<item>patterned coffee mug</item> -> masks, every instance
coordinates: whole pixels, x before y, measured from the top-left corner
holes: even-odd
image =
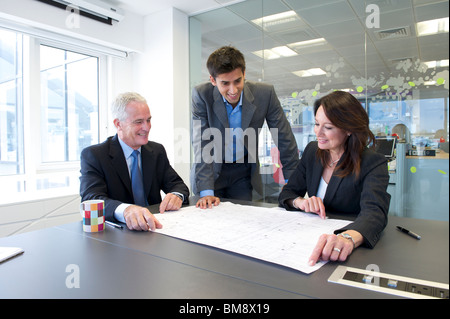
[[[105,220],[104,209],[105,205],[103,200],[89,200],[81,203],[80,206],[80,212],[82,216],[83,220],[83,230],[86,232],[102,232],[105,228]]]

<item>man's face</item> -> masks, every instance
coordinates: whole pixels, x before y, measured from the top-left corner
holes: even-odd
[[[245,73],[239,68],[238,68],[228,73],[219,74],[215,79],[210,75],[210,80],[213,85],[217,87],[222,96],[234,107],[238,104],[244,85]]]
[[[117,119],[113,120],[116,127],[119,138],[126,143],[126,144],[134,149],[138,149],[139,147],[148,143],[148,138],[151,127],[151,116],[149,108],[147,104],[142,102],[132,101],[126,107],[127,118],[121,121]]]

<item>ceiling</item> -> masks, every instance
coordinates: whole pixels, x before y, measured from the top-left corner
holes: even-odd
[[[316,91],[350,88],[354,89],[359,86],[372,88],[372,94],[377,93],[384,84],[401,90],[405,83],[423,84],[427,78],[431,78],[442,70],[424,70],[416,61],[431,61],[449,59],[449,38],[447,33],[418,37],[416,31],[416,22],[448,17],[449,13],[449,0],[375,0],[367,1],[357,0],[249,0],[244,1],[196,0],[162,0],[158,1],[136,0],[110,0],[124,9],[143,14],[149,14],[172,6],[186,13],[198,22],[201,27],[202,79],[208,79],[205,62],[210,53],[220,46],[232,44],[244,53],[247,63],[246,79],[261,80],[274,84],[280,96],[290,96],[294,92],[305,94]],[[266,60],[256,56],[254,51],[282,46],[316,38],[324,38],[327,44],[308,48],[296,49],[298,55],[271,60]],[[294,11],[297,17],[292,22],[276,24],[264,30],[251,20],[288,11]],[[373,12],[366,13],[366,3],[375,4],[379,10],[379,25],[371,29],[366,23],[367,15]],[[299,77],[291,72],[319,67],[328,73],[325,75],[303,78]],[[389,30],[387,37],[382,40],[378,32]],[[448,95],[448,66],[446,66],[446,87]],[[391,30],[400,28],[401,32],[391,35]]]
[[[225,3],[232,3],[237,2],[232,0],[106,0],[103,2],[107,2],[119,7],[127,11],[142,15],[147,15],[173,7],[178,9],[186,14],[191,15],[215,9],[221,7]]]

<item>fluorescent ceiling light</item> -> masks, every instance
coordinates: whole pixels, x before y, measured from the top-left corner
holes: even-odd
[[[425,66],[426,64],[428,68],[444,67],[448,67],[449,65],[449,61],[447,58],[446,60],[434,61],[430,61],[424,62]]]
[[[284,57],[294,56],[298,54],[297,53],[289,48],[285,46],[281,46],[270,49],[267,49],[263,50],[255,51],[252,53],[266,60],[270,60],[279,58]]]
[[[306,77],[315,76],[324,75],[327,73],[320,68],[312,68],[307,70],[303,70],[292,72],[292,73],[300,77]]]
[[[446,18],[431,20],[416,23],[416,27],[418,36],[423,36],[441,33],[448,33],[449,31],[449,19],[447,16]]]
[[[303,48],[316,46],[324,44],[328,42],[323,38],[317,38],[315,39],[304,41],[288,44],[288,46],[293,48],[295,49],[299,49]]]
[[[293,56],[297,55],[297,53],[289,48],[290,47],[284,46],[281,46],[273,48],[272,47],[271,51],[276,53],[283,57],[286,57]]]
[[[266,50],[262,50],[251,52],[254,54],[263,59],[268,60],[280,58],[280,55],[277,54],[268,49],[264,49]]]
[[[300,20],[295,11],[286,11],[288,12],[284,12],[272,15],[266,16],[256,19],[252,20],[253,23],[259,26],[264,28],[268,28],[281,24],[292,22],[298,20]]]

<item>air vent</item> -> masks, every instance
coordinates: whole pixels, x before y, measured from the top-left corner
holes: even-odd
[[[410,36],[410,28],[408,27],[401,27],[399,28],[391,29],[379,31],[376,31],[375,34],[379,40],[394,39],[406,37]]]
[[[412,61],[415,59],[412,57],[405,57],[403,58],[391,59],[390,62],[394,64],[403,63],[409,60]]]

